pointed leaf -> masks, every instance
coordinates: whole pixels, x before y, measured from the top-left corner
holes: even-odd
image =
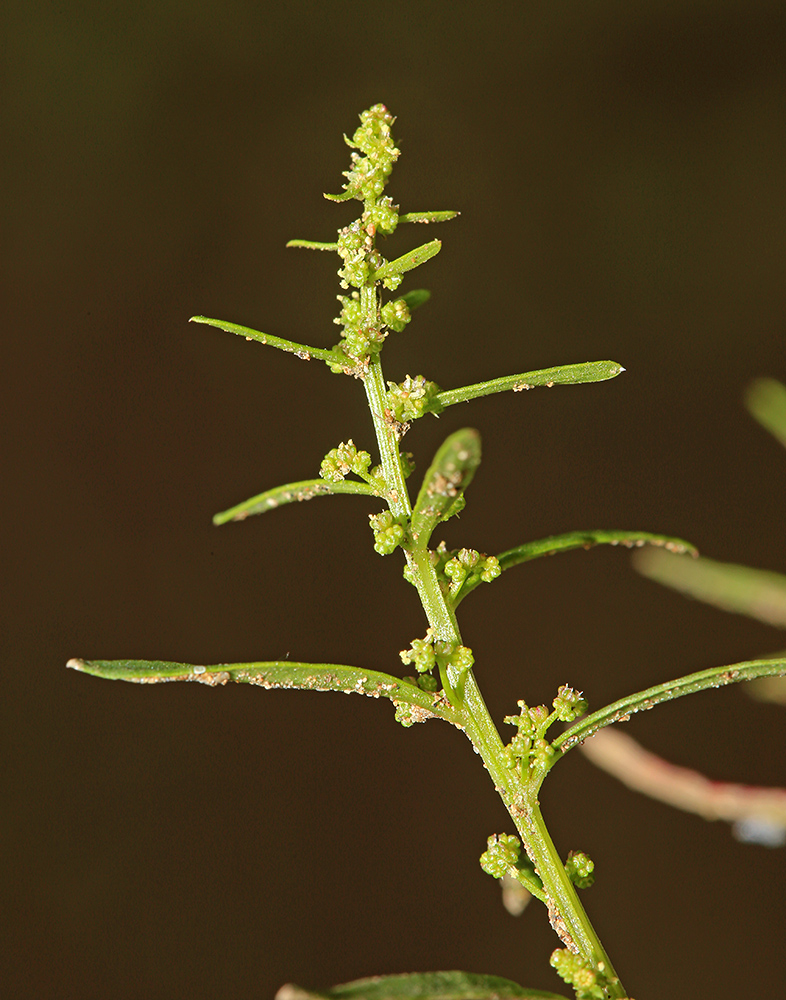
[[[314,249],[322,251],[337,251],[338,245],[335,241],[331,243],[304,240],[300,239],[293,239],[286,243],[286,248],[301,248]]]
[[[276,995],[276,1000],[565,1000],[564,996],[548,992],[527,989],[509,980],[495,976],[452,971],[448,972],[417,973],[371,977],[344,984],[319,992],[304,990],[292,984],[283,985]]]
[[[556,738],[552,744],[555,750],[560,750],[564,753],[605,726],[628,719],[632,714],[650,709],[658,704],[690,694],[735,683],[752,680],[759,677],[777,677],[786,675],[786,658],[748,661],[701,671],[637,692],[585,717]]]
[[[448,221],[458,216],[460,213],[456,211],[433,211],[429,212],[417,212],[407,213],[399,216],[398,220],[399,224],[404,223],[432,223]]]
[[[580,548],[588,549],[601,544],[607,544],[629,548],[637,548],[647,545],[662,547],[674,553],[698,556],[698,551],[690,543],[677,538],[645,532],[624,530],[602,530],[575,531],[526,543],[498,555],[499,567],[504,570],[539,557]],[[471,579],[466,581],[459,597],[459,602],[480,584],[480,579]]]
[[[627,548],[638,548],[648,545],[662,547],[676,554],[698,556],[698,550],[688,542],[678,538],[646,532],[627,530],[611,530],[600,529],[587,531],[576,531],[553,536],[527,543],[502,553],[497,557],[503,570],[538,557],[578,548],[588,549],[599,544],[621,545]]]
[[[636,569],[645,576],[689,596],[730,612],[745,615],[780,628],[786,628],[786,575],[735,564],[718,562],[706,558],[690,561],[673,559],[664,552],[639,553],[634,563]]]
[[[430,299],[431,294],[428,290],[422,289],[416,289],[399,296],[404,299],[411,312],[420,306]]]
[[[375,671],[344,665],[279,661],[223,664],[204,666],[164,661],[120,660],[85,660],[76,658],[68,661],[67,667],[101,678],[148,684],[173,681],[192,681],[216,687],[232,682],[246,683],[268,689],[295,689],[355,693],[377,698],[387,698],[398,706],[407,706],[409,722],[420,722],[436,716],[460,726],[458,714],[440,694],[427,692],[401,678]]]
[[[551,386],[559,384],[575,384],[595,382],[611,379],[626,370],[618,363],[610,361],[598,361],[556,367],[508,376],[455,389],[444,391],[437,397],[444,407],[482,396],[504,391],[522,391],[538,386]]]
[[[437,254],[441,248],[441,242],[436,239],[415,249],[392,261],[385,262],[374,274],[374,279],[378,280],[399,275],[415,268]]]
[[[192,316],[189,321],[207,325],[242,336],[247,340],[254,340],[294,354],[303,360],[309,360],[314,357],[333,365],[338,364],[344,366],[347,360],[333,350],[327,350],[294,342],[270,335],[236,324],[203,316]]]
[[[786,446],[786,386],[774,379],[762,378],[753,382],[749,388],[746,398],[747,407],[756,420],[779,440],[782,445]]]
[[[439,448],[431,465],[425,475],[411,518],[411,532],[415,544],[426,546],[437,523],[448,518],[461,509],[462,495],[472,479],[481,459],[481,445],[479,432],[472,428],[464,428],[449,436]]]
[[[328,193],[324,193],[323,196],[328,200],[335,202],[344,202],[350,200],[355,197],[355,194],[349,191],[345,191],[337,195]]]
[[[313,479],[283,485],[269,490],[213,516],[213,524],[220,525],[232,521],[240,521],[253,514],[259,514],[292,502],[309,500],[318,496],[341,494],[357,494],[371,496],[380,495],[367,483],[344,480],[335,482],[322,479]]]

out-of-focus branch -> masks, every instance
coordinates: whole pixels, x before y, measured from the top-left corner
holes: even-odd
[[[733,824],[734,834],[740,839],[774,847],[786,844],[786,789],[743,785],[711,780],[695,770],[675,765],[646,750],[633,738],[615,728],[605,728],[585,741],[582,747],[584,754],[597,766],[614,776],[630,788],[683,810],[697,814],[708,820],[723,819]]]

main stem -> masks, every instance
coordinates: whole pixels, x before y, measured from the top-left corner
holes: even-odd
[[[518,767],[513,766],[471,670],[459,676],[454,668],[449,668],[448,675],[453,690],[458,692],[465,731],[482,759],[515,824],[522,842],[543,884],[552,927],[566,946],[583,957],[585,961],[608,980],[608,1000],[623,1000],[627,995],[565,869],[543,819],[537,796],[538,787],[523,780]],[[386,391],[379,354],[370,357],[364,383],[374,425],[391,512],[396,516],[409,518],[413,511],[404,478],[395,426],[386,416]],[[439,640],[460,645],[461,636],[454,612],[445,599],[427,545],[409,544],[403,548],[430,626]],[[360,288],[364,324],[370,329],[379,326],[379,300],[376,285]]]

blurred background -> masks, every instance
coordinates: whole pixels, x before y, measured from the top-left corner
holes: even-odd
[[[611,358],[628,370],[612,382],[490,397],[420,421],[405,440],[423,472],[444,435],[468,422],[482,431],[485,455],[463,515],[444,527],[446,542],[496,553],[523,541],[578,528],[632,528],[682,535],[713,557],[786,572],[786,455],[742,408],[744,386],[761,374],[786,380],[786,187],[786,7],[778,0],[390,4],[148,0],[102,4],[8,0],[3,6],[2,190],[5,444],[2,734],[3,994],[16,998],[270,998],[286,980],[316,988],[374,973],[461,968],[560,992],[547,958],[557,943],[538,903],[514,920],[477,862],[489,834],[513,829],[477,759],[460,733],[434,722],[402,730],[388,704],[316,693],[110,683],[65,670],[68,657],[171,659],[204,664],[290,657],[401,671],[397,653],[426,628],[414,591],[400,581],[401,559],[373,553],[364,497],[322,500],[217,529],[211,515],[271,486],[316,475],[323,454],[349,436],[366,449],[374,442],[361,386],[326,369],[186,320],[199,312],[323,347],[336,341],[337,257],[283,248],[290,237],[330,240],[355,210],[321,198],[339,189],[358,112],[380,100],[396,115],[401,156],[388,191],[405,211],[450,208],[463,214],[437,231],[402,227],[384,250],[391,257],[437,234],[444,250],[402,287],[430,287],[433,298],[385,349],[386,377],[424,374],[445,388],[543,366]],[[542,798],[559,850],[587,850],[599,876],[584,901],[629,990],[637,997],[777,995],[783,986],[784,852],[735,842],[728,829],[630,794],[575,753],[553,771]],[[565,681],[585,691],[592,708],[679,674],[772,653],[785,645],[782,632],[684,599],[635,574],[626,550],[577,551],[518,568],[462,605],[462,627],[490,708],[499,723],[519,699],[548,702]],[[632,720],[627,731],[672,760],[726,780],[784,784],[783,712],[729,689],[673,703]]]

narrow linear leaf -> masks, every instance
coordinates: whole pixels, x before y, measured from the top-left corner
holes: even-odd
[[[383,264],[374,274],[374,280],[400,275],[415,268],[437,254],[441,249],[442,243],[436,239],[408,252],[395,260]]]
[[[400,296],[406,303],[408,308],[412,311],[420,306],[430,299],[431,295],[430,291],[423,289],[415,289]]]
[[[575,531],[553,536],[527,543],[502,553],[498,557],[501,569],[506,569],[538,557],[579,548],[588,549],[600,544],[621,545],[627,548],[638,548],[649,545],[662,547],[673,553],[698,557],[698,550],[688,542],[678,538],[646,532],[627,530],[599,530]]]
[[[506,391],[522,391],[538,386],[551,386],[559,384],[578,384],[610,380],[626,370],[618,363],[610,361],[597,361],[556,367],[509,376],[445,391],[439,394],[438,399],[444,407],[486,395]]]
[[[344,191],[343,193],[336,195],[337,194],[324,193],[323,197],[328,200],[339,203],[350,200],[355,197],[355,194],[349,191]]]
[[[637,692],[585,717],[556,738],[552,744],[555,750],[560,750],[564,753],[604,727],[620,721],[627,721],[630,715],[653,708],[655,705],[694,693],[735,683],[752,680],[759,677],[776,677],[786,675],[786,658],[748,661],[701,671]]]
[[[698,550],[689,543],[681,539],[647,532],[624,530],[600,530],[576,531],[529,542],[497,555],[501,570],[506,570],[525,562],[541,557],[580,548],[588,549],[601,544],[637,548],[647,545],[667,548],[670,552],[698,557]],[[480,578],[466,580],[457,604],[480,584]]]
[[[762,378],[754,381],[750,386],[746,395],[746,405],[752,416],[782,444],[786,447],[786,386],[774,379]]]
[[[404,223],[434,223],[448,221],[461,214],[456,211],[434,211],[430,212],[413,212],[400,215],[398,219],[399,224]]]
[[[474,428],[464,428],[450,435],[439,448],[430,467],[426,473],[411,518],[411,529],[413,540],[419,545],[426,545],[436,525],[461,509],[462,495],[472,479],[481,459],[481,442],[479,433]]]
[[[564,996],[549,992],[528,989],[501,977],[453,971],[445,972],[418,973],[371,977],[336,986],[322,992],[308,991],[292,984],[285,985],[277,992],[275,1000],[496,1000],[565,1000]]]
[[[308,360],[315,357],[330,364],[345,364],[345,360],[336,351],[318,348],[294,342],[270,335],[236,324],[203,316],[192,316],[189,321],[211,326],[243,337],[247,340],[253,340],[294,354],[301,359]]]
[[[337,251],[338,245],[335,241],[331,243],[304,240],[300,239],[293,239],[286,243],[286,248],[302,248],[313,249],[323,251]]]
[[[695,561],[674,560],[664,552],[638,553],[633,565],[641,574],[691,597],[733,613],[743,614],[779,628],[786,628],[786,575],[735,564],[718,562],[704,557]]]
[[[410,721],[420,722],[432,717],[439,717],[460,727],[459,715],[439,694],[424,691],[400,678],[380,672],[344,665],[278,661],[222,664],[205,666],[165,661],[125,660],[85,660],[76,658],[68,661],[67,667],[101,678],[147,684],[181,681],[202,683],[214,687],[232,682],[245,683],[267,689],[293,689],[355,693],[377,698],[387,698],[395,704],[409,706]]]
[[[367,483],[343,480],[335,482],[322,479],[313,479],[283,485],[269,490],[213,516],[214,525],[221,525],[231,521],[240,521],[251,515],[263,513],[289,503],[309,500],[319,496],[339,494],[357,494],[369,496],[378,496],[377,492]]]

